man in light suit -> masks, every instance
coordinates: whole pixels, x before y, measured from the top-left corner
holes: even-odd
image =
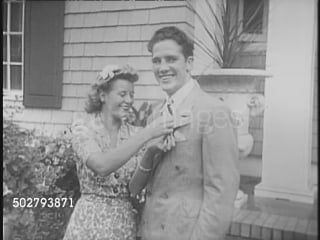
[[[239,176],[237,164],[238,158],[238,149],[236,129],[233,124],[229,109],[221,102],[211,97],[200,89],[199,85],[190,75],[193,59],[193,43],[184,32],[175,27],[164,27],[155,32],[148,45],[148,49],[152,54],[153,72],[161,88],[167,95],[167,99],[159,106],[154,109],[150,120],[155,119],[161,115],[169,114],[179,121],[187,121],[188,123],[176,129],[173,134],[175,141],[171,149],[160,156],[157,162],[157,166],[153,169],[148,178],[146,203],[143,211],[141,223],[142,240],[223,240],[231,220],[233,209],[233,205],[239,185]]]

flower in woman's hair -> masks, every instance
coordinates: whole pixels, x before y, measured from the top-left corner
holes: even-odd
[[[108,65],[104,67],[104,68],[98,75],[99,80],[103,80],[101,81],[107,82],[113,78],[115,74],[115,72],[119,71],[121,67],[118,65]]]
[[[136,70],[127,64],[121,66],[119,65],[107,65],[98,75],[98,80],[100,83],[104,83],[108,82],[113,78],[118,75],[124,74],[128,74],[131,75],[134,81],[138,80],[138,75]]]

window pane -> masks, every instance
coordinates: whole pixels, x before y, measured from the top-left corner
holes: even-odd
[[[3,35],[3,61],[7,61],[7,36],[5,35]]]
[[[11,35],[10,38],[11,42],[10,51],[10,61],[13,62],[21,62],[22,60],[22,36],[20,35]]]
[[[254,33],[261,34],[263,29],[263,17],[264,1],[262,0],[244,0],[243,11],[243,23],[244,31],[247,33]]]
[[[5,2],[3,2],[3,31],[6,31],[7,29],[7,3]]]
[[[6,89],[7,87],[7,65],[4,65],[3,63],[3,81],[2,79],[3,83],[3,89]]]
[[[16,2],[15,3],[11,3],[11,31],[22,31],[22,3]]]
[[[11,77],[11,89],[17,90],[21,90],[22,88],[21,70],[21,66],[12,66],[10,67],[11,73],[10,71]]]

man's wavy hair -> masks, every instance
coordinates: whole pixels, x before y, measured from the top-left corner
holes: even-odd
[[[105,78],[99,73],[97,77],[96,82],[91,85],[91,88],[88,94],[88,96],[87,100],[85,104],[85,111],[88,113],[100,113],[102,109],[103,102],[101,102],[100,97],[100,92],[104,92],[108,93],[112,88],[114,82],[119,79],[123,79],[133,83],[137,81],[139,77],[135,69],[128,65],[123,65],[125,66],[121,66],[117,69],[115,69],[111,72],[113,72],[113,76],[111,77]]]
[[[153,51],[153,46],[157,43],[164,40],[172,40],[182,47],[182,51],[184,56],[186,59],[190,56],[193,56],[193,52],[194,48],[193,40],[189,38],[185,32],[174,26],[167,26],[169,27],[164,27],[159,29],[156,31],[151,39],[148,43],[147,47],[149,52],[152,53]]]

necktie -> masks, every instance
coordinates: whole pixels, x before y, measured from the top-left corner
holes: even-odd
[[[164,139],[164,143],[167,147],[168,146],[172,145],[171,141],[173,141],[170,139],[174,139],[174,132],[171,133],[167,135],[166,136]],[[170,102],[170,100],[169,100],[166,105],[167,106],[167,110],[170,116],[173,116],[173,111],[172,106]]]
[[[173,112],[172,107],[170,103],[168,103],[167,106],[168,111],[171,116],[173,115]]]
[[[173,114],[173,110],[172,106],[173,102],[172,100],[169,100],[167,104],[167,108],[170,115],[172,116]]]
[[[173,100],[172,99],[168,101],[167,104],[167,109],[171,117],[172,115],[173,117],[173,107],[172,109]],[[175,132],[171,133],[174,134],[174,133]]]

